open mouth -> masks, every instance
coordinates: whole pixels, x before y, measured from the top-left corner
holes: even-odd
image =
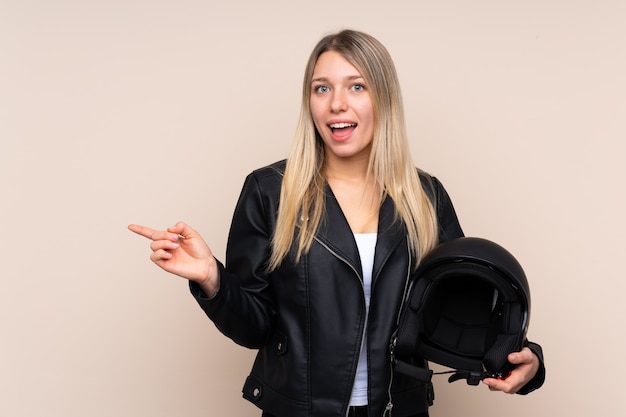
[[[339,123],[335,123],[329,124],[330,130],[331,128],[332,133],[350,131],[356,128],[358,124],[354,123],[351,123],[341,122]]]

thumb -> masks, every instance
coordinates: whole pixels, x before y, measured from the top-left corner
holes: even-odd
[[[508,361],[512,364],[519,364],[523,362],[524,360],[523,355],[519,352],[513,352],[508,355]]]
[[[168,228],[168,232],[178,234],[184,238],[189,238],[198,236],[198,233],[193,229],[185,223],[181,221],[180,221],[173,226]]]

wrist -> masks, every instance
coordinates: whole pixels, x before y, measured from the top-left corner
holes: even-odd
[[[220,286],[220,278],[219,269],[216,262],[215,258],[211,256],[208,260],[207,271],[204,275],[205,277],[196,281],[200,288],[205,294],[207,298],[212,298],[218,293]]]

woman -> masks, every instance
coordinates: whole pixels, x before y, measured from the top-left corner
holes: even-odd
[[[381,416],[392,412],[394,416],[426,416],[433,397],[432,386],[393,372],[389,357],[389,342],[407,286],[420,258],[440,242],[463,235],[449,196],[437,179],[415,169],[410,158],[399,85],[395,69],[387,50],[371,36],[355,31],[344,31],[324,37],[312,52],[304,76],[302,105],[299,123],[289,159],[252,172],[246,180],[234,214],[227,247],[226,266],[217,261],[200,235],[183,222],[162,232],[131,224],[131,230],[152,240],[152,260],[163,269],[188,279],[193,296],[219,329],[238,344],[260,350],[243,390],[244,396],[263,410],[263,416],[293,417],[304,416]],[[526,393],[541,385],[544,373],[538,345],[531,344],[508,358],[518,366],[506,380],[485,379],[491,390]],[[416,363],[428,365],[416,357]]]

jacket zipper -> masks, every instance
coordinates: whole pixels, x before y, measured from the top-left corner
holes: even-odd
[[[400,306],[396,320],[396,329],[399,324],[401,314],[403,310],[406,299],[407,294],[410,284],[412,257],[411,249],[409,244],[407,240],[408,263],[407,276],[406,274],[405,286]],[[383,417],[391,417],[392,413],[393,405],[391,390],[393,381],[394,371],[394,365],[393,350],[394,346],[390,346],[390,381],[388,387],[388,402],[383,413]],[[395,341],[393,341],[392,344],[395,345]]]
[[[338,254],[326,244],[315,237],[314,239],[331,253],[335,257],[343,262],[351,268],[361,283],[361,287],[363,291],[363,300],[365,305],[365,294],[363,286],[364,284],[358,272],[354,267],[347,259],[343,257]],[[365,318],[359,351],[359,355],[361,354],[365,340],[365,335],[367,330],[368,324],[369,312],[367,308],[365,310]],[[346,410],[346,417],[348,417],[350,407],[348,406]],[[356,374],[356,368],[355,371]]]

